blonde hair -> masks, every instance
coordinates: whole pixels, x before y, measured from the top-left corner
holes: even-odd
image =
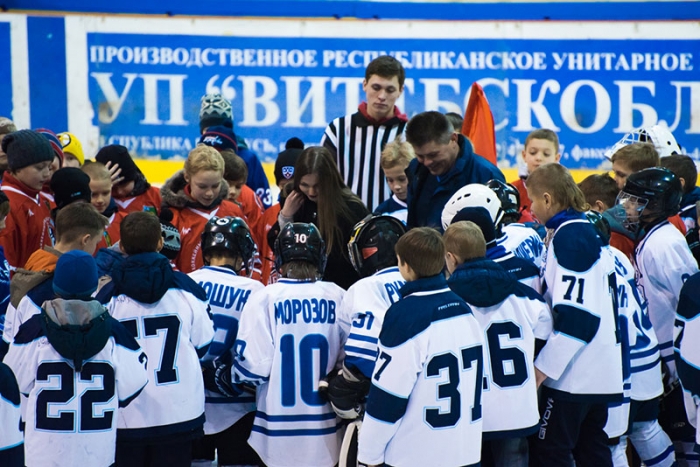
[[[380,160],[381,169],[390,169],[399,166],[406,168],[415,157],[413,146],[409,143],[396,140],[387,144],[381,153]]]
[[[109,171],[103,163],[87,161],[82,167],[81,165],[81,170],[89,176],[91,181],[103,181],[107,180],[111,181],[111,175]]]
[[[443,235],[443,239],[446,252],[452,253],[457,259],[460,264],[470,259],[485,257],[486,253],[486,242],[482,232],[478,225],[470,221],[459,221],[448,226]]]
[[[546,164],[539,167],[528,176],[527,183],[527,189],[537,196],[547,193],[552,197],[553,204],[560,209],[572,208],[579,212],[584,212],[590,209],[583,193],[573,179],[568,169],[560,164]]]
[[[184,172],[186,176],[190,177],[195,174],[204,171],[209,171],[209,170],[218,172],[223,176],[225,164],[223,158],[217,150],[207,145],[199,144],[188,155],[188,157],[184,165]]]

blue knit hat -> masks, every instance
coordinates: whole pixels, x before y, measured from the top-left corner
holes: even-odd
[[[98,276],[97,267],[94,258],[86,252],[79,250],[72,250],[61,255],[58,260],[55,271],[53,281],[53,291],[62,298],[67,299],[71,299],[90,300],[90,298],[97,288],[98,284]]]

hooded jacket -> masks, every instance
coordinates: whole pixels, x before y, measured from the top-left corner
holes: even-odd
[[[156,214],[160,213],[161,199],[161,195],[158,188],[152,186],[148,183],[143,174],[139,172],[137,178],[134,182],[134,188],[130,194],[126,197],[121,199],[113,198],[120,210],[129,213],[139,211],[149,211]]]
[[[174,217],[171,223],[180,232],[181,246],[180,252],[174,262],[177,268],[184,273],[188,273],[198,269],[204,265],[201,253],[201,235],[207,222],[214,216],[221,217],[229,216],[240,217],[248,223],[248,219],[238,205],[227,200],[228,190],[227,182],[222,180],[219,196],[208,206],[203,206],[190,196],[188,185],[184,177],[184,172],[180,171],[168,180],[161,189],[163,204],[171,209]],[[255,226],[249,225],[250,230],[255,232]]]

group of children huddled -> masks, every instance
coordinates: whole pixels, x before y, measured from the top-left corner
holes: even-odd
[[[612,149],[614,177],[593,174],[578,185],[560,161],[558,138],[550,129],[530,133],[521,154],[529,174],[511,185],[497,179],[459,188],[439,210],[443,232],[423,226],[407,230],[408,168],[415,156],[411,144],[399,140],[386,144],[379,161],[392,195],[373,212],[344,184],[330,151],[291,138],[274,166],[281,199],[274,205],[260,162],[234,132],[230,104],[218,94],[202,98],[200,143],[189,154],[183,168],[159,189],[150,185],[124,146],[106,145],[88,162],[75,135],[17,129],[1,119],[3,176],[0,191],[0,267],[0,330],[0,465],[172,466],[251,465],[328,467],[346,465],[627,466],[627,439],[646,466],[697,465],[695,429],[700,393],[697,315],[700,309],[696,255],[700,256],[696,203],[700,199],[695,164],[660,127],[645,129]]]

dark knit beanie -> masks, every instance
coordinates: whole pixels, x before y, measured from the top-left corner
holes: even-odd
[[[46,162],[52,162],[54,158],[54,153],[49,142],[40,134],[31,130],[22,130],[6,135],[2,141],[2,151],[7,154],[9,171],[13,172],[20,169],[37,163]]]
[[[78,299],[89,300],[92,293],[97,289],[98,283],[98,275],[97,266],[92,255],[80,250],[72,250],[61,255],[58,260],[53,279],[53,289],[56,294],[65,299]]]
[[[117,164],[121,170],[120,176],[124,178],[123,182],[135,181],[140,173],[140,171],[130,155],[126,147],[119,145],[109,145],[100,149],[95,158],[96,161],[106,165],[108,161],[113,164]]]
[[[199,139],[199,143],[212,147],[220,152],[226,149],[237,151],[238,147],[236,141],[236,135],[232,129],[224,126],[219,125],[210,127],[208,129]]]
[[[451,222],[453,224],[460,221],[470,221],[476,224],[481,230],[488,248],[494,245],[496,240],[496,230],[488,210],[483,207],[465,207],[456,214]]]
[[[90,177],[79,168],[71,167],[67,167],[58,170],[53,175],[50,182],[50,187],[53,193],[57,209],[61,209],[66,206],[78,200],[83,200],[89,203],[91,202]]]
[[[233,128],[233,116],[230,102],[224,98],[221,94],[207,94],[201,98],[201,104],[199,117],[200,121],[200,133],[204,133],[204,129],[215,126],[224,126],[231,129]]]
[[[304,150],[304,143],[298,138],[294,137],[286,141],[285,150],[279,153],[275,163],[274,173],[277,185],[279,185],[280,181],[293,179],[294,173],[295,162]]]

